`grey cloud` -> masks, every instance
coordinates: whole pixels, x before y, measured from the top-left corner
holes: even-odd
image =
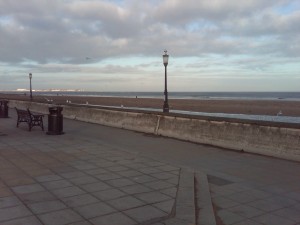
[[[35,15],[39,16],[40,15],[47,14],[47,12],[52,12],[56,9],[59,2],[59,0],[53,0],[49,1],[45,0],[36,0],[18,1],[14,1],[8,0],[6,1],[1,1],[0,4],[0,11],[1,15],[20,14],[24,13],[24,12]]]
[[[273,8],[293,1],[279,0],[274,1],[264,0],[243,1],[238,3],[234,0],[207,0],[203,1],[191,0],[182,1],[178,0],[152,1],[128,0],[119,5],[111,1],[95,1],[91,0],[83,1],[71,0],[67,1],[55,0],[51,1],[43,0],[30,0],[26,1],[0,1],[0,43],[1,49],[0,62],[18,63],[29,60],[44,64],[52,62],[82,64],[88,63],[84,58],[88,56],[100,60],[111,57],[123,57],[135,55],[153,56],[160,54],[163,49],[167,47],[176,57],[193,56],[200,56],[206,54],[234,55],[243,54],[278,54],[299,57],[299,27],[297,22],[300,18],[299,10],[288,14],[282,14],[275,12]],[[1,23],[1,15],[10,18],[5,23]]]
[[[264,9],[281,3],[288,2],[287,0],[279,0],[273,3],[268,0],[260,0],[244,1],[238,2],[235,0],[206,0],[202,1],[194,0],[187,0],[183,1],[179,0],[164,0],[161,4],[157,6],[155,12],[154,10],[154,15],[164,21],[171,24],[185,24],[192,21],[197,20],[209,20],[216,21],[231,18],[253,14],[257,11],[261,11]]]
[[[85,73],[97,75],[102,74],[123,74],[123,75],[127,74],[131,75],[140,74],[144,72],[143,70],[138,68],[143,68],[141,64],[137,69],[137,67],[130,66],[126,66],[110,65],[112,64],[96,67],[91,67],[83,65],[65,64],[42,64],[38,65],[31,65],[23,66],[23,70],[17,72],[24,72],[29,70],[34,74],[41,74],[46,73],[44,74],[55,73],[66,73],[70,74],[75,73]]]
[[[234,35],[248,36],[253,37],[262,36],[283,35],[294,34],[299,33],[300,29],[297,23],[300,19],[300,11],[292,13],[288,15],[282,15],[278,13],[271,11],[267,11],[259,14],[256,14],[249,17],[241,17],[234,21],[224,21],[222,24],[223,31],[229,34]]]
[[[130,12],[129,9],[125,9],[118,6],[112,3],[103,1],[81,1],[77,2],[73,2],[68,8],[67,11],[70,12],[70,16],[75,20],[96,21],[94,28],[98,30],[99,34],[101,33],[113,38],[132,37],[136,35],[142,27],[141,22],[135,13]]]

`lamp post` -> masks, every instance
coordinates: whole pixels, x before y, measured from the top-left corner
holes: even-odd
[[[167,50],[164,50],[165,54],[163,56],[163,63],[165,67],[165,88],[164,92],[165,98],[163,108],[163,112],[164,112],[168,113],[169,111],[168,98],[167,83],[167,68],[169,56],[167,53]]]
[[[32,86],[31,81],[32,77],[32,73],[29,73],[30,85],[30,99],[32,102]]]

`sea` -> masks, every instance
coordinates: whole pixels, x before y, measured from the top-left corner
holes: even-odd
[[[234,99],[239,100],[247,100],[245,99],[254,100],[277,100],[300,101],[300,92],[168,92],[168,99],[199,99],[203,100],[204,99],[226,99],[230,100]],[[73,96],[84,96],[107,97],[112,97],[141,98],[164,98],[164,92],[104,92],[82,91],[35,91],[34,94],[52,96],[56,95]],[[20,93],[19,91],[14,93]]]
[[[208,100],[212,99],[221,100],[265,100],[288,101],[300,101],[300,92],[169,92],[168,95],[169,99],[191,99]],[[35,91],[33,95],[57,96],[55,95],[66,96],[84,96],[107,97],[142,98],[164,98],[164,92],[103,92],[81,91]],[[261,115],[251,115],[237,114],[217,113],[197,112],[174,110],[170,110],[170,112],[181,114],[190,115],[195,115],[216,117],[229,118],[237,118],[246,120],[259,121],[268,121],[282,123],[300,124],[300,115],[297,117],[293,116],[293,117],[284,115],[284,109],[278,112],[278,114],[273,116]],[[161,112],[162,109],[137,108],[133,107],[118,106],[100,106],[105,107],[123,108],[143,110]],[[28,93],[28,91],[22,92],[10,91],[8,92],[4,91],[0,91],[0,93],[21,94]]]

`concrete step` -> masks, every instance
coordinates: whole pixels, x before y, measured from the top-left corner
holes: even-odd
[[[196,213],[196,217],[197,225],[216,225],[216,221],[212,203],[211,196],[209,188],[208,179],[206,174],[202,172],[199,172],[195,173],[195,193],[196,199],[195,197]]]
[[[197,172],[187,169],[181,169],[178,190],[176,200],[174,207],[174,213],[173,217],[161,222],[152,225],[216,225],[216,222],[212,204],[208,181],[207,176],[205,173],[197,171]]]

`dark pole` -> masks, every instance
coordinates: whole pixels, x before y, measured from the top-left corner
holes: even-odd
[[[167,68],[169,55],[167,54],[167,50],[163,51],[166,53],[163,56],[163,63],[165,67],[165,88],[164,92],[165,98],[163,108],[163,112],[164,112],[168,113],[169,111],[168,98],[167,83]]]
[[[168,98],[167,83],[167,63],[164,64],[165,68],[165,88],[164,92],[165,98],[163,108],[163,112],[169,112]]]
[[[30,99],[32,102],[32,83],[31,82],[32,76],[31,72],[29,75],[30,83]]]

